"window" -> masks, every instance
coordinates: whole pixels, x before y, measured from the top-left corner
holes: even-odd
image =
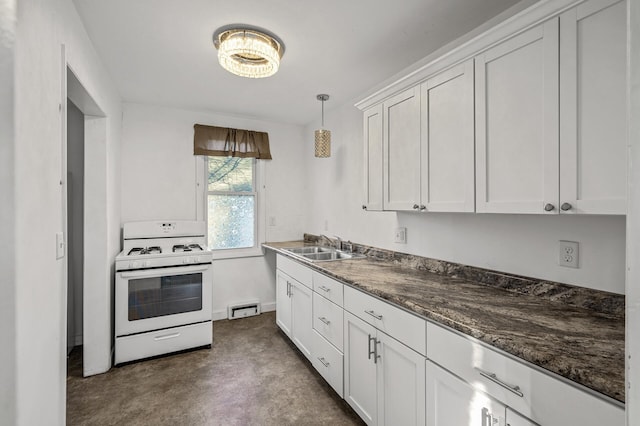
[[[208,231],[208,247],[213,250],[221,250],[253,248],[257,246],[257,219],[256,160],[252,158],[222,157],[206,157],[206,216]]]

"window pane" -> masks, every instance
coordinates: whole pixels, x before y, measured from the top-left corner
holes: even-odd
[[[253,192],[253,158],[219,157],[208,157],[208,191],[252,192]]]
[[[208,243],[210,249],[218,249],[245,248],[254,246],[254,213],[255,195],[208,195]]]

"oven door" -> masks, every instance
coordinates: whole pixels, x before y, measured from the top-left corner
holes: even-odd
[[[212,316],[212,264],[184,266],[143,270],[117,272],[115,294],[115,318],[116,336],[122,336],[211,320]]]

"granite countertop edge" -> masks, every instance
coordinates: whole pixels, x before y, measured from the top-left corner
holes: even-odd
[[[543,354],[523,343],[519,343],[513,336],[506,336],[497,329],[488,329],[484,324],[471,320],[456,320],[457,313],[454,306],[449,313],[445,307],[438,310],[429,306],[429,300],[414,300],[395,296],[393,293],[369,286],[361,280],[355,279],[347,273],[333,272],[330,264],[350,265],[357,269],[358,262],[367,261],[367,259],[348,260],[333,262],[314,263],[293,255],[283,249],[306,245],[303,241],[273,242],[264,243],[263,247],[274,251],[344,283],[388,302],[408,312],[438,324],[447,326],[463,334],[474,338],[485,344],[549,372],[553,373],[601,394],[614,403],[619,405],[624,404],[624,357],[621,374],[622,380],[613,380],[603,375],[594,375],[592,370],[584,365],[578,366],[565,362],[560,362],[554,357]],[[507,292],[505,290],[490,289],[483,285],[467,280],[429,274],[429,280],[451,281],[468,286],[475,286],[477,291]],[[368,259],[369,263],[392,264],[390,260]],[[509,293],[508,297],[537,297],[533,296],[516,295]],[[557,336],[561,342],[565,336]],[[558,348],[558,353],[562,353],[562,348]],[[452,291],[449,286],[446,291]],[[604,315],[595,312],[594,315]],[[554,303],[548,301],[540,303]],[[387,285],[393,286],[394,282]]]

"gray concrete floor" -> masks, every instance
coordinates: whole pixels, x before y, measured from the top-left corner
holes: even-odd
[[[214,342],[211,349],[202,349],[134,363],[115,368],[104,374],[82,378],[81,351],[76,347],[69,358],[67,384],[67,425],[359,425],[364,424],[353,411],[329,386],[275,324],[275,313],[271,312],[259,316],[231,321],[218,321],[214,323]]]

